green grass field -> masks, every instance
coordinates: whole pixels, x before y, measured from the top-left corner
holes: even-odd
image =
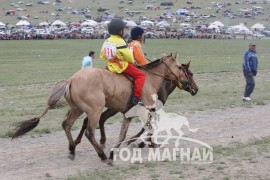
[[[56,41],[0,41],[0,118],[1,122],[0,131],[0,137],[6,137],[10,135],[11,124],[34,117],[43,111],[46,105],[47,97],[54,84],[61,80],[68,78],[81,68],[81,59],[87,54],[89,50],[95,50],[97,58],[94,63],[95,67],[105,68],[105,62],[98,58],[100,48],[103,40],[58,40]],[[208,109],[232,108],[242,106],[253,106],[242,102],[243,91],[245,83],[242,74],[242,55],[248,45],[249,41],[239,40],[183,40],[147,40],[144,46],[145,51],[149,59],[155,59],[160,57],[160,52],[163,50],[168,53],[174,53],[178,51],[180,56],[178,61],[185,63],[191,60],[191,69],[194,73],[194,77],[200,89],[197,95],[193,97],[186,92],[176,90],[170,97],[165,107],[167,111],[172,111],[182,113],[187,112],[202,111]],[[256,88],[252,97],[256,105],[263,105],[268,103],[270,99],[269,95],[270,87],[269,88],[270,65],[269,60],[270,54],[269,50],[270,46],[269,40],[256,41],[258,50],[259,64],[259,72],[256,78]],[[61,124],[68,107],[52,109],[46,116],[35,132],[41,133],[45,133],[62,129]],[[74,127],[76,128],[81,125],[82,121],[78,120]],[[118,115],[117,118],[113,118],[109,122],[114,122],[122,116]]]

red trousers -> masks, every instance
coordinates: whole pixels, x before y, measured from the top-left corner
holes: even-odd
[[[129,63],[126,69],[126,70],[123,71],[123,73],[128,75],[132,77],[134,80],[134,91],[133,96],[139,99],[141,99],[142,91],[145,80],[145,74],[133,65]]]

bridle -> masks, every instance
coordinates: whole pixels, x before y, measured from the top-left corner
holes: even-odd
[[[190,85],[191,83],[194,84],[194,80],[190,78],[190,77],[187,72],[187,71],[184,66],[183,63],[180,67],[184,73],[188,81],[187,85],[184,86],[191,88],[189,89],[191,90],[192,89]]]
[[[180,81],[178,76],[172,71],[171,66],[169,66],[169,65],[165,63],[164,59],[166,57],[164,57],[160,59],[159,59],[161,63],[163,63],[172,73],[176,78],[177,79],[174,79],[158,74],[143,66],[138,66],[145,70],[149,72],[154,75],[161,77],[162,77],[166,80],[171,82],[172,83],[174,82],[180,89],[184,86],[182,82]],[[186,71],[184,70],[185,75],[187,75]],[[165,56],[168,57],[170,56]],[[184,69],[183,67],[182,70]],[[188,76],[187,77],[189,80]]]

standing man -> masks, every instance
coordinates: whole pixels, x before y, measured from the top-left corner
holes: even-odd
[[[95,57],[95,52],[94,51],[90,51],[89,54],[89,56],[85,56],[83,59],[82,64],[82,68],[92,68],[93,66],[93,61]]]
[[[244,94],[243,101],[251,101],[250,95],[251,95],[255,87],[255,83],[254,76],[256,76],[257,72],[258,60],[256,50],[256,44],[254,43],[250,43],[249,45],[249,49],[244,53],[243,58],[243,73],[246,80],[246,85]]]

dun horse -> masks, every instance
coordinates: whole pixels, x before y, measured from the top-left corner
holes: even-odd
[[[86,132],[85,134],[88,139],[95,149],[102,162],[110,163],[102,148],[97,142],[95,138],[95,130],[100,118],[103,108],[105,107],[124,113],[131,108],[129,100],[132,90],[126,87],[131,87],[131,81],[127,80],[127,78],[119,74],[114,74],[104,69],[98,69],[94,68],[92,69],[83,69],[74,74],[70,79],[59,82],[53,89],[48,99],[46,108],[38,117],[25,121],[19,122],[16,127],[12,138],[16,138],[21,136],[35,128],[39,124],[40,120],[48,111],[51,108],[59,101],[62,96],[64,96],[70,107],[67,117],[62,124],[69,142],[71,148],[75,146],[71,133],[71,128],[76,119],[84,112],[88,115],[88,122]],[[175,55],[169,55],[144,66],[143,65],[143,70],[146,76],[146,81],[143,90],[142,102],[147,106],[154,104],[151,94],[157,94],[164,79],[166,79],[170,81],[180,88],[187,80],[185,72],[180,69]],[[124,138],[129,123],[127,123],[125,127],[122,127],[121,132]],[[118,140],[121,141],[122,138]]]

